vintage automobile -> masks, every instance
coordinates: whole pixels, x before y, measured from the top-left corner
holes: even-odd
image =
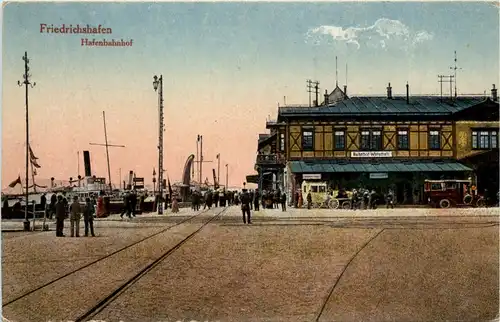
[[[340,194],[338,190],[332,191],[328,189],[328,184],[323,181],[306,181],[308,180],[302,182],[302,197],[304,201],[304,205],[307,206],[307,194],[311,191],[312,207],[315,208],[324,208],[337,209],[340,207],[344,209],[351,209],[350,199],[352,195],[351,191],[345,192],[345,197],[336,197]]]
[[[473,187],[471,180],[425,180],[424,185],[424,191],[425,197],[430,205],[441,208],[460,207],[466,206],[481,207],[485,207],[485,198],[481,195],[477,194]]]

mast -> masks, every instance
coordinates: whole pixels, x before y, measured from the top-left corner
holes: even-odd
[[[107,137],[107,132],[105,115],[105,111],[103,111],[103,120],[104,124],[105,142],[106,149],[107,163],[108,173],[110,192],[112,191],[111,173],[110,168],[109,151],[108,146],[109,148]]]
[[[89,143],[91,145],[105,146],[106,148],[107,165],[108,171],[108,176],[109,182],[110,192],[112,191],[112,187],[111,174],[110,168],[109,151],[108,147],[126,147],[123,145],[116,145],[108,144],[107,135],[107,129],[106,124],[105,113],[103,110],[104,135],[105,133],[105,144]]]

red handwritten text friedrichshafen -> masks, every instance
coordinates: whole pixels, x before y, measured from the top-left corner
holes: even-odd
[[[78,25],[80,24],[74,25],[70,24],[69,26],[64,24],[54,27],[54,24],[48,24],[40,23],[40,33],[45,33],[68,34],[112,34],[112,28],[106,28],[101,25],[96,26],[86,25]]]

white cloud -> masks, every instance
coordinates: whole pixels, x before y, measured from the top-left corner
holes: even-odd
[[[386,48],[390,46],[396,46],[402,49],[407,50],[411,49],[420,44],[433,39],[433,34],[424,30],[416,32],[412,32],[408,26],[398,20],[393,20],[385,18],[380,18],[373,25],[366,27],[349,27],[345,28],[337,26],[331,26],[325,25],[309,29],[306,35],[308,43],[311,39],[315,44],[320,44],[326,40],[337,42],[341,42],[355,45],[358,49],[365,45],[370,47],[381,48]]]

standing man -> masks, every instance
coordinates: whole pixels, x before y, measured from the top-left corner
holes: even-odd
[[[94,206],[90,198],[86,198],[86,205],[84,211],[84,217],[85,233],[85,237],[87,237],[89,228],[90,226],[91,237],[95,237],[93,224],[94,210]]]
[[[281,196],[281,203],[282,211],[286,211],[286,194],[284,191]]]
[[[78,200],[78,196],[74,196],[73,200],[74,200],[72,204],[70,206],[70,216],[71,232],[70,236],[73,237],[76,235],[76,237],[79,237],[79,225],[82,211],[81,206]]]
[[[307,198],[307,208],[310,209],[311,209],[312,201],[311,191],[309,189],[309,191],[306,198]]]
[[[259,211],[259,210],[260,200],[259,202],[260,196],[258,188],[257,190],[256,188],[253,198],[254,207],[255,211]]]
[[[128,192],[125,192],[123,196],[123,207],[122,211],[120,215],[121,219],[126,214],[130,216],[128,213],[129,205],[129,197]]]
[[[60,194],[57,198],[57,202],[55,206],[56,227],[56,237],[66,237],[63,233],[64,225],[64,221],[66,213],[66,209],[65,204],[61,195]]]
[[[247,189],[243,189],[242,191],[241,198],[241,208],[243,216],[243,220],[244,224],[246,224],[248,220],[248,224],[251,224],[251,220],[250,203],[250,197],[247,191]]]
[[[47,200],[46,195],[47,194],[43,193],[40,200],[41,208],[45,210],[46,208]]]
[[[52,219],[56,212],[57,197],[55,193],[53,193],[51,197],[50,204],[49,210],[50,208],[49,215],[49,219]]]

